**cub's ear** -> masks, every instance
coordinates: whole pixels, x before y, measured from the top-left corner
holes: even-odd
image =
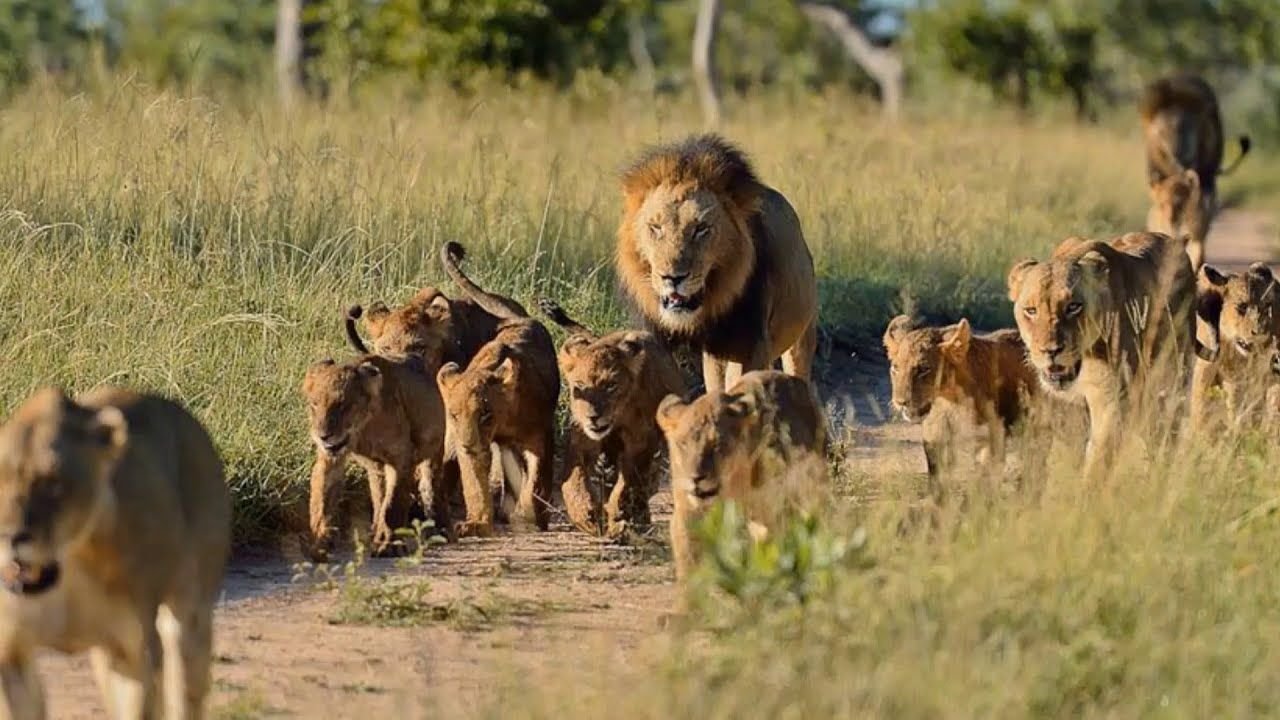
[[[729,394],[724,397],[724,407],[729,416],[741,419],[751,415],[757,410],[757,399],[753,393],[747,392],[745,393],[739,393]]]
[[[966,319],[961,319],[956,325],[945,333],[941,345],[942,350],[955,358],[966,358],[972,334],[970,325]]]
[[[655,419],[660,429],[665,433],[673,431],[689,406],[679,395],[669,393],[661,402],[656,411]]]
[[[454,362],[448,362],[441,367],[437,374],[437,384],[442,389],[447,389],[453,386],[457,381],[461,374],[461,369],[458,363]]]
[[[1032,268],[1039,264],[1035,259],[1024,259],[1015,264],[1010,270],[1007,277],[1007,286],[1010,302],[1016,302],[1021,293],[1022,285],[1026,275]]]
[[[390,311],[387,305],[381,301],[377,301],[370,306],[363,314],[365,326],[371,336],[376,338],[381,335],[386,321],[390,315]]]
[[[1269,265],[1264,262],[1255,262],[1249,266],[1248,271],[1249,275],[1264,282],[1274,282],[1275,278]]]
[[[1192,169],[1186,169],[1183,174],[1182,178],[1185,185],[1188,189],[1195,190],[1199,190],[1200,186],[1200,177],[1196,170]]]
[[[628,367],[632,375],[639,375],[643,368],[647,358],[647,348],[644,335],[639,332],[628,332],[621,340],[618,347],[625,355]]]
[[[1092,250],[1082,255],[1078,261],[1079,266],[1098,282],[1105,282],[1109,275],[1110,270],[1108,260],[1102,253]]]
[[[90,437],[95,444],[111,454],[115,454],[122,450],[128,439],[128,432],[127,421],[123,413],[119,408],[108,406],[97,411],[90,422],[89,429]]]
[[[1200,289],[1217,288],[1225,287],[1229,278],[1212,266],[1207,264],[1201,266],[1197,276],[1197,283]],[[1250,270],[1252,273],[1253,269],[1251,266]],[[1269,268],[1267,271],[1270,274]]]
[[[895,317],[889,322],[882,339],[885,348],[892,353],[894,348],[904,339],[906,335],[913,327],[913,322],[911,318],[903,313]]]
[[[369,380],[377,380],[381,378],[382,373],[380,368],[373,361],[364,361],[359,364],[356,369],[357,373],[362,379]]]
[[[492,370],[494,377],[504,384],[514,382],[516,374],[515,361],[512,357],[507,356]]]
[[[561,352],[567,356],[575,359],[581,356],[584,350],[591,345],[592,339],[584,334],[578,333],[573,333],[562,343]]]

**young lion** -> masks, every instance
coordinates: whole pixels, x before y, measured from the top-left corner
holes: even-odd
[[[696,558],[696,549],[689,533],[689,525],[719,497],[740,502],[758,540],[770,530],[783,510],[812,508],[822,501],[826,478],[825,446],[826,418],[808,381],[774,371],[758,371],[745,374],[727,393],[708,393],[689,403],[676,395],[668,395],[658,407],[656,418],[669,446],[674,509],[671,520],[671,541],[678,580],[686,578]]]
[[[1139,107],[1146,148],[1148,178],[1153,204],[1148,216],[1147,230],[1165,233],[1175,237],[1190,236],[1187,248],[1194,270],[1198,270],[1203,260],[1203,245],[1209,222],[1216,210],[1216,184],[1218,176],[1230,173],[1249,151],[1251,144],[1247,135],[1239,138],[1240,154],[1229,169],[1221,169],[1224,152],[1224,138],[1217,100],[1212,88],[1201,78],[1189,75],[1178,75],[1159,79],[1145,88]]]
[[[1185,249],[1185,241],[1154,233],[1129,233],[1108,243],[1072,237],[1062,241],[1049,261],[1023,260],[1011,268],[1007,283],[1019,331],[1042,385],[1052,393],[1071,399],[1083,399],[1089,411],[1090,431],[1085,466],[1086,477],[1095,477],[1111,455],[1128,424],[1137,417],[1135,407],[1160,392],[1172,392],[1173,401],[1184,396],[1191,368],[1191,353],[1212,357],[1195,339],[1195,281]],[[1149,382],[1152,396],[1146,397]]]
[[[495,338],[481,347],[464,371],[456,361],[444,364],[436,375],[447,413],[451,440],[459,462],[467,519],[456,526],[459,536],[489,536],[493,530],[493,501],[484,472],[491,468],[493,444],[522,458],[525,475],[516,510],[517,519],[546,530],[551,499],[550,485],[555,437],[555,413],[560,387],[554,343],[545,327],[525,315],[523,308],[513,301],[488,292],[475,285],[456,265],[464,253],[458,243],[447,243],[442,259],[449,274],[477,305],[500,319]]]
[[[441,394],[420,357],[400,360],[368,355],[340,364],[328,359],[314,364],[306,372],[301,391],[307,402],[312,439],[316,447],[310,490],[310,519],[312,538],[310,553],[315,560],[325,560],[334,540],[335,516],[347,460],[354,460],[366,470],[373,509],[371,538],[374,554],[382,554],[391,547],[394,529],[406,525],[413,495],[406,480],[414,477],[424,508],[430,508],[436,527],[447,534],[450,528],[449,505],[450,485],[443,470],[446,425]]]
[[[743,153],[717,135],[701,135],[648,151],[622,177],[625,209],[617,240],[616,266],[620,286],[640,316],[663,338],[687,341],[703,353],[703,375],[707,392],[720,392],[743,371],[769,369],[780,357],[786,373],[808,379],[817,340],[817,292],[813,262],[794,209],[783,195],[761,183]]]
[[[988,461],[998,473],[1004,465],[1006,435],[1025,414],[1027,400],[1038,393],[1038,384],[1034,370],[1026,361],[1026,349],[1016,329],[1001,330],[985,335],[972,335],[967,319],[946,328],[915,328],[909,316],[899,314],[889,324],[882,340],[889,356],[893,406],[910,422],[925,421],[924,447],[929,475],[936,478],[942,463],[950,456],[951,441],[947,422],[928,422],[935,413],[961,408],[975,424],[986,428]]]
[[[665,447],[654,418],[659,402],[669,394],[683,395],[687,391],[684,379],[672,356],[650,332],[620,331],[600,337],[571,319],[557,303],[545,298],[538,303],[545,314],[570,332],[559,353],[559,366],[570,393],[569,407],[573,423],[570,435],[561,488],[569,518],[581,531],[601,533],[601,498],[589,488],[588,480],[602,458],[618,475],[604,508],[606,536],[619,537],[630,527],[642,527],[650,525],[649,500],[658,488],[657,456]]]
[[[0,431],[0,718],[44,718],[45,707],[34,655],[44,647],[67,653],[88,651],[109,714],[118,718],[201,717],[210,682],[213,607],[219,595],[230,548],[230,500],[220,460],[210,438],[197,420],[174,402],[107,387],[72,400],[57,389],[40,389],[18,408]]]
[[[1192,414],[1194,423],[1201,427],[1206,421],[1210,393],[1216,386],[1222,388],[1230,421],[1234,424],[1256,414],[1268,404],[1262,395],[1276,376],[1277,340],[1280,336],[1280,287],[1266,263],[1255,263],[1244,273],[1223,274],[1211,266],[1202,266],[1198,278],[1198,315],[1201,329],[1208,334],[1209,343],[1221,348],[1215,361],[1197,360],[1193,379]]]

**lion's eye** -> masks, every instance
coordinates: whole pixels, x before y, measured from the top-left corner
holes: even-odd
[[[1242,303],[1236,305],[1236,312],[1241,315],[1247,314],[1248,308],[1246,304]]]
[[[1073,317],[1081,312],[1083,308],[1082,302],[1072,302],[1067,305],[1065,310],[1068,317]]]
[[[608,394],[612,394],[616,392],[618,388],[617,384],[612,382],[603,386],[603,390]]]
[[[1031,306],[1023,307],[1023,313],[1028,317],[1032,317],[1036,316],[1037,312],[1036,308]]]
[[[693,237],[696,239],[702,239],[710,232],[710,226],[704,223],[700,223],[693,229]]]
[[[650,223],[648,226],[649,230],[654,237],[662,235],[662,225],[655,223]]]

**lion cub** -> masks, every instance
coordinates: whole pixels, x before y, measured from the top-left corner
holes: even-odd
[[[560,349],[558,363],[570,395],[569,406],[572,422],[561,488],[568,514],[574,525],[582,531],[619,537],[631,526],[644,527],[650,525],[649,500],[658,489],[658,456],[665,446],[654,418],[659,402],[669,394],[683,395],[688,390],[675,360],[651,332],[619,331],[601,337],[571,319],[557,303],[545,298],[538,303],[544,314],[571,333]],[[604,508],[605,527],[601,528],[601,498],[589,488],[589,479],[601,459],[618,474]]]
[[[1196,359],[1192,391],[1192,415],[1195,425],[1202,426],[1206,421],[1210,394],[1215,387],[1222,388],[1230,421],[1234,424],[1271,405],[1263,398],[1269,386],[1277,381],[1277,339],[1280,335],[1280,288],[1270,268],[1265,263],[1255,263],[1244,273],[1223,274],[1211,266],[1202,266],[1198,275],[1197,302],[1198,330],[1206,344],[1220,349],[1215,360]]]
[[[697,554],[688,526],[718,498],[731,499],[742,505],[755,537],[762,540],[785,510],[814,508],[825,496],[827,473],[825,457],[826,418],[808,381],[776,371],[753,371],[742,376],[728,392],[706,394],[689,403],[676,395],[668,395],[657,408],[656,420],[668,443],[674,508],[671,520],[671,541],[678,579],[685,579],[692,567]]]
[[[88,650],[108,714],[118,718],[201,717],[210,682],[213,609],[220,591],[229,552],[231,508],[222,464],[211,440],[198,421],[174,402],[117,389],[100,389],[74,400],[55,389],[42,389],[21,404],[0,431],[0,718],[44,718],[46,709],[34,661],[37,651],[46,648],[68,653]]]
[[[479,288],[456,266],[464,252],[458,243],[447,243],[443,259],[447,272],[477,305],[500,319],[495,337],[481,347],[464,370],[456,361],[441,366],[437,379],[447,413],[451,446],[458,458],[467,516],[456,528],[460,536],[487,536],[493,534],[493,500],[488,484],[494,445],[523,461],[524,482],[519,490],[515,519],[546,530],[551,499],[550,485],[555,439],[555,414],[560,388],[554,343],[546,328],[526,315],[520,304]]]
[[[301,390],[307,404],[312,439],[316,447],[310,490],[311,557],[324,561],[334,541],[335,517],[347,461],[352,459],[366,470],[373,510],[371,543],[374,554],[382,554],[391,547],[394,529],[406,525],[413,496],[407,481],[414,477],[424,508],[429,508],[437,528],[446,533],[450,530],[449,501],[450,489],[443,468],[445,448],[445,416],[440,392],[420,358],[410,357],[402,360],[366,355],[340,365],[329,358],[314,364],[306,371]]]
[[[951,408],[960,408],[977,425],[986,429],[987,461],[997,471],[1003,466],[1007,434],[1025,414],[1028,399],[1038,394],[1038,382],[1034,371],[1026,361],[1026,350],[1016,328],[973,336],[967,319],[943,328],[915,328],[909,316],[899,314],[889,324],[882,339],[889,358],[893,405],[909,422],[924,422],[924,447],[929,475],[934,478],[951,453],[950,427],[941,416]]]

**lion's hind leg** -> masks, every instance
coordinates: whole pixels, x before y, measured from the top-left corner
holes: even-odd
[[[807,379],[811,377],[812,367],[817,345],[817,326],[816,321],[811,322],[795,343],[791,347],[784,351],[781,357],[783,370],[786,374]]]

